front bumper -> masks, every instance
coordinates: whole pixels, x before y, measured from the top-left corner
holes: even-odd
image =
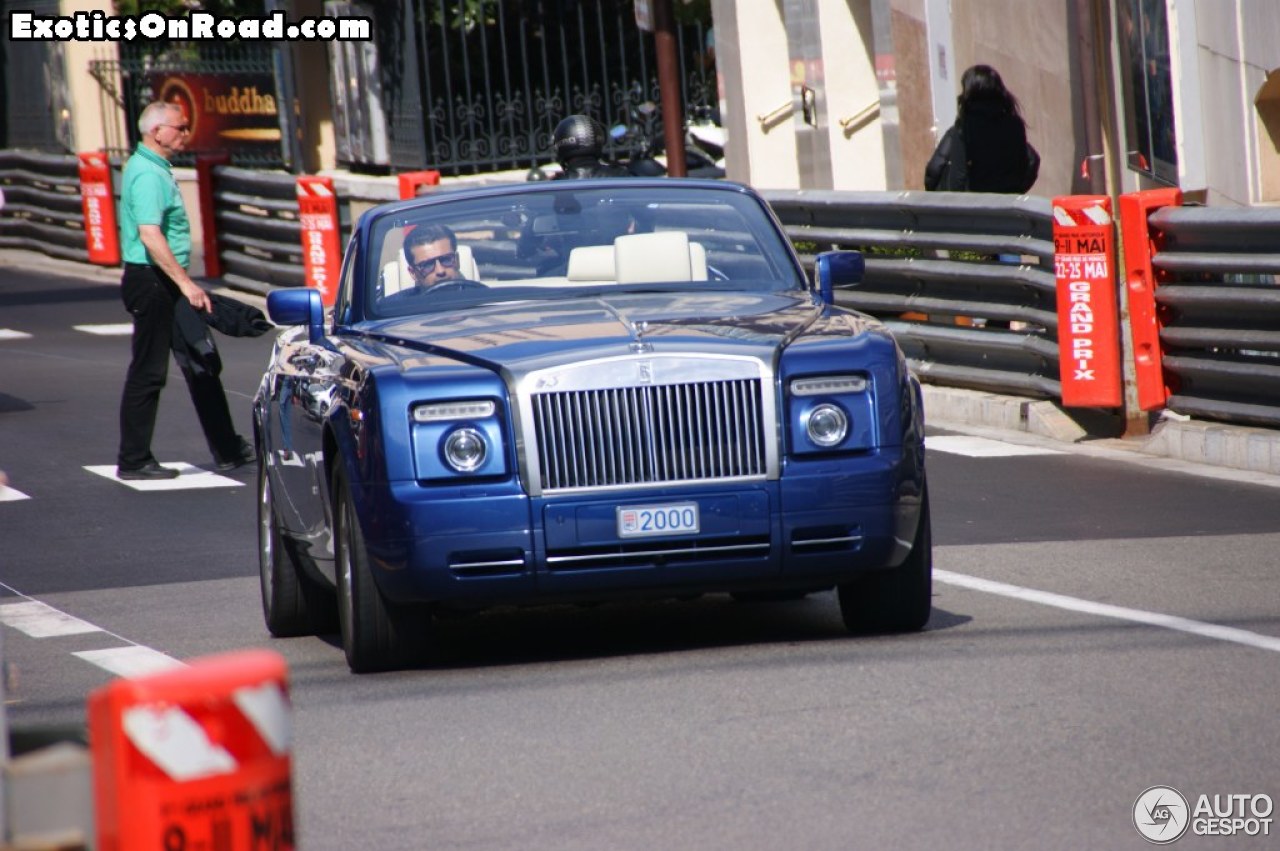
[[[488,494],[455,487],[443,492],[400,482],[375,492],[361,516],[377,581],[389,598],[401,602],[454,602],[480,605],[621,597],[661,593],[692,593],[768,587],[825,587],[864,571],[896,566],[908,554],[918,521],[924,477],[916,451],[883,450],[850,457],[790,463],[779,480],[605,491],[599,494],[530,498],[522,494]],[[617,532],[617,507],[696,502],[701,520],[699,533],[622,539]]]

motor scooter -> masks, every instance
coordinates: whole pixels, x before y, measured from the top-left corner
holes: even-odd
[[[662,148],[655,140],[664,137],[658,107],[651,101],[645,101],[632,108],[630,123],[614,125],[609,132],[615,151],[622,150],[626,152],[623,156],[615,156],[615,161],[627,168],[630,173],[637,176],[663,176],[667,174],[667,158]],[[725,134],[724,128],[715,123],[708,111],[699,111],[699,115],[686,122],[685,139],[686,175],[690,177],[721,178],[725,176],[724,162]]]

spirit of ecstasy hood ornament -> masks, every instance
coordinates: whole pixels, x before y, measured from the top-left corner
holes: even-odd
[[[652,344],[644,340],[643,336],[647,331],[649,326],[648,322],[644,321],[634,322],[628,321],[627,323],[635,339],[629,346],[630,350],[634,353],[648,353],[653,351]]]

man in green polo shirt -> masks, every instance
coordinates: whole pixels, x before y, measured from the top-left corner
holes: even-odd
[[[122,300],[133,318],[132,358],[122,393],[117,477],[127,480],[157,480],[177,477],[178,470],[160,465],[151,453],[151,442],[174,332],[174,310],[183,298],[199,313],[212,310],[210,296],[186,273],[191,251],[190,225],[169,160],[185,147],[191,129],[178,106],[156,101],[144,108],[137,124],[143,140],[125,165],[122,182],[120,216],[123,255]],[[254,460],[251,447],[234,431],[221,382],[216,376],[196,378],[184,369],[200,421],[219,470],[229,470]]]

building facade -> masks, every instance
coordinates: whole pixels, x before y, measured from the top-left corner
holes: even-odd
[[[979,62],[996,67],[1021,103],[1030,139],[1044,158],[1034,194],[1118,193],[1171,184],[1203,203],[1247,205],[1280,202],[1280,4],[1268,0],[756,0],[713,0],[722,104],[730,134],[729,176],[769,188],[922,189],[924,165],[941,135],[954,119],[960,73]]]
[[[711,11],[714,84],[699,83],[700,98],[712,87],[728,137],[727,176],[765,188],[922,189],[924,164],[954,116],[959,76],[965,67],[982,62],[996,67],[1021,103],[1031,140],[1043,157],[1035,194],[1095,193],[1112,194],[1171,184],[1202,203],[1242,205],[1280,203],[1280,4],[1270,0],[698,0]],[[492,116],[514,108],[509,99],[476,111],[477,93],[439,108],[415,107],[408,83],[360,109],[389,80],[404,80],[402,62],[412,46],[425,83],[433,56],[466,48],[456,27],[433,30],[425,12],[414,17],[415,0],[396,0],[401,19],[375,15],[384,32],[397,34],[357,51],[316,44],[281,45],[277,74],[285,162],[303,172],[342,168],[372,141],[409,150],[428,126],[440,125],[439,141],[406,159],[382,158],[389,171],[433,167],[430,152],[458,142],[457,120],[490,120],[478,142],[497,148],[511,141]],[[120,103],[89,70],[117,50],[104,42],[13,42],[6,34],[0,53],[5,78],[0,145],[75,152],[117,146]],[[593,67],[592,53],[611,53],[614,35],[593,21],[625,18],[633,0],[608,0],[610,15],[582,16],[584,4],[570,4],[578,18],[554,17],[555,25],[576,38],[579,64]],[[592,85],[583,90],[565,75],[558,110],[597,109],[605,116],[624,114],[629,94],[602,64]],[[538,154],[556,114],[534,91],[522,106],[534,118],[520,125],[521,157]],[[9,13],[19,8],[60,15],[111,9],[109,3],[86,0],[0,0],[7,30]],[[281,0],[265,3],[294,19],[379,4]],[[511,13],[532,6],[475,0],[468,7]],[[381,68],[377,77],[351,88],[353,66]],[[636,53],[644,99],[653,95],[643,53]],[[691,64],[702,48],[699,28],[685,46]]]

